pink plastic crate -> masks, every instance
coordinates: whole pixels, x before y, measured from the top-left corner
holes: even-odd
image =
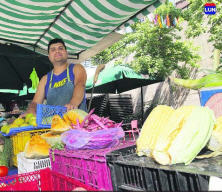
[[[70,151],[66,149],[61,151],[59,150],[50,150],[50,158],[53,171],[54,170],[65,175],[75,179],[81,182],[87,184],[85,185],[90,186],[99,190],[111,191],[113,189],[111,177],[110,170],[106,162],[106,155],[110,152],[120,149],[135,145],[135,141],[130,140],[126,141],[121,141],[119,145],[111,148],[92,150],[82,150]]]
[[[97,190],[80,182],[72,178],[70,178],[56,172],[52,171],[48,168],[47,169],[43,169],[38,171],[22,174],[4,177],[0,179],[0,191],[71,191],[77,187],[81,187],[87,190],[88,191],[95,191]]]

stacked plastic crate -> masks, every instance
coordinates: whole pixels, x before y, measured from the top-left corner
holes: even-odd
[[[51,150],[50,155],[52,170],[57,171],[60,173],[73,178],[90,186],[99,190],[109,191],[113,190],[110,170],[107,164],[106,159],[106,155],[110,152],[123,148],[134,145],[136,141],[131,141],[122,141],[118,146],[110,148],[105,149],[93,150],[79,150],[75,151],[61,150],[63,151],[57,150]]]

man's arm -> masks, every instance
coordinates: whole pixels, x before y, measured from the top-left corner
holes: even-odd
[[[81,64],[76,64],[73,69],[73,72],[75,76],[74,87],[73,95],[71,99],[69,104],[65,105],[67,108],[67,110],[69,110],[73,109],[78,108],[78,107],[82,101],[84,97],[85,87],[87,76],[85,69]]]
[[[42,77],[39,83],[37,90],[31,103],[30,103],[26,112],[19,117],[21,117],[25,116],[27,113],[31,113],[36,114],[36,108],[37,104],[42,104],[45,96],[45,87],[47,79],[47,75],[46,75]]]

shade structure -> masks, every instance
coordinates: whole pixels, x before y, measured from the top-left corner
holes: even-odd
[[[15,94],[19,94],[19,90],[5,89],[0,89],[0,93],[6,93]]]
[[[154,83],[159,82],[159,80],[149,79],[142,75],[137,73],[132,69],[128,67],[120,65],[115,66],[111,67],[107,67],[102,71],[101,71],[98,77],[97,83],[95,85],[94,89],[94,93],[120,93],[140,87]],[[86,89],[87,92],[91,92],[93,85],[93,77],[92,77],[88,79],[87,78]]]
[[[25,84],[26,85],[31,88],[31,81],[29,78],[30,74],[35,66],[35,68],[39,77],[40,78],[52,69],[52,65],[49,60],[48,57],[34,52],[25,48],[21,47],[17,45],[9,44],[11,45],[4,44],[0,44],[0,89],[5,89],[22,90]]]
[[[34,49],[46,53],[48,41],[53,38],[59,37],[65,40],[69,54],[77,57],[85,51],[93,47],[104,38],[113,32],[137,21],[150,13],[163,2],[166,0],[52,0],[0,0],[0,40],[5,41],[17,42]]]
[[[155,83],[162,81],[163,80],[150,79],[142,75],[137,73],[132,69],[128,67],[119,65],[111,67],[107,67],[102,71],[100,73],[97,82],[93,89],[93,77],[87,79],[86,88],[86,92],[91,93],[120,93],[131,90],[136,88],[141,87],[141,115],[142,123],[144,122],[143,115],[143,90],[142,88],[143,86]],[[92,94],[91,95],[92,98]]]
[[[28,89],[26,85],[23,87],[23,90],[19,90],[7,89],[0,89],[0,95],[7,94],[5,95],[9,94],[13,94],[11,95],[16,94],[14,95],[15,97],[20,96],[25,96],[36,93],[36,88],[35,90],[31,87]],[[31,98],[33,95],[30,97]]]

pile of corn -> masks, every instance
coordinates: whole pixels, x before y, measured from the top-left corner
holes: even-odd
[[[183,106],[177,109],[174,109],[171,107],[163,105],[160,105],[153,109],[143,125],[139,138],[137,140],[137,154],[140,156],[145,155],[151,157],[156,161],[161,164],[165,165],[169,165],[178,163],[182,163],[189,164],[207,144],[212,134],[215,123],[215,117],[213,111],[207,107],[195,106]]]
[[[222,155],[222,116],[221,116],[217,118],[216,123],[214,126],[213,131],[208,144],[208,149],[209,149],[214,152],[204,155],[206,154],[202,155],[196,157],[199,158],[206,158],[215,157],[219,155]]]

